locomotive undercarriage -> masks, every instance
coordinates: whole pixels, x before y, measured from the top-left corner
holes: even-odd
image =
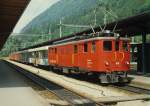
[[[103,73],[99,75],[100,83],[105,83],[103,84],[110,83],[127,83],[128,82],[127,73],[128,72],[112,72],[110,73]]]
[[[74,67],[65,67],[51,66],[53,67],[52,70],[54,69],[59,70],[60,70],[59,72],[70,74],[77,73],[75,74],[80,74],[93,75],[100,80],[100,83],[105,84],[110,84],[121,83],[125,83],[129,82],[127,75],[127,72],[121,72],[121,71],[119,72],[115,71],[117,72],[106,73],[102,72],[104,73],[98,73],[82,70],[78,69],[80,68]]]

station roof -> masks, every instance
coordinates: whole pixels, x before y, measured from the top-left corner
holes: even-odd
[[[1,50],[8,37],[11,33],[16,24],[24,10],[28,4],[30,0],[0,0],[0,48]]]
[[[109,30],[113,30],[116,25],[116,29],[115,32],[121,33],[119,34],[122,36],[126,36],[124,35],[132,36],[141,35],[143,33],[148,33],[146,34],[150,33],[150,11],[146,11],[148,12],[145,12],[141,14],[135,16],[129,17],[125,19],[124,19],[114,22],[107,24],[105,29]],[[76,35],[80,35],[84,33],[90,33],[94,32],[90,29],[83,31],[76,34]],[[93,29],[97,32],[100,31],[100,27],[96,27]],[[104,28],[104,25],[103,26]]]
[[[134,16],[124,19],[114,22],[107,24],[105,29],[109,30],[113,30],[116,25],[116,29],[115,32],[120,33],[121,36],[125,36],[126,35],[131,36],[142,35],[143,33],[147,34],[150,33],[150,11],[146,11],[148,12],[145,12],[141,14]],[[81,32],[75,33],[74,33],[70,35],[60,38],[55,39],[39,44],[23,49],[23,50],[33,48],[49,45],[56,41],[62,40],[68,38],[76,36],[79,36],[84,34],[84,35],[88,34],[93,33],[93,30],[92,29],[88,29]],[[97,27],[95,27],[94,30],[96,32],[100,32],[101,30],[99,26]],[[104,26],[105,25],[101,26],[104,27]]]

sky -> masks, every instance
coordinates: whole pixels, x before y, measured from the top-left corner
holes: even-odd
[[[30,21],[41,13],[43,12],[55,3],[59,1],[60,0],[31,0],[31,1],[26,9],[22,15],[15,28],[14,27],[13,33],[19,33],[23,27],[24,28]]]

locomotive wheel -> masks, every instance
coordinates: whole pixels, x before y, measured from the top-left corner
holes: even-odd
[[[109,75],[107,75],[104,73],[102,74],[100,74],[99,77],[100,84],[105,85],[107,85],[111,83],[111,79]]]

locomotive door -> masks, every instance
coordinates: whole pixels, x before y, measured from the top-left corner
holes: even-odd
[[[78,45],[74,45],[74,50],[72,58],[72,61],[73,67],[77,67],[78,65]]]
[[[114,48],[113,59],[112,59],[114,64],[113,65],[113,66],[117,67],[121,66],[118,64],[122,63],[123,59],[124,61],[124,52],[121,51],[122,47],[121,46],[121,40],[115,40],[114,43]]]
[[[119,56],[120,42],[119,40],[113,40],[112,43],[112,56],[111,61],[112,67],[115,67],[119,65],[116,65],[120,63],[119,60],[118,56]]]

